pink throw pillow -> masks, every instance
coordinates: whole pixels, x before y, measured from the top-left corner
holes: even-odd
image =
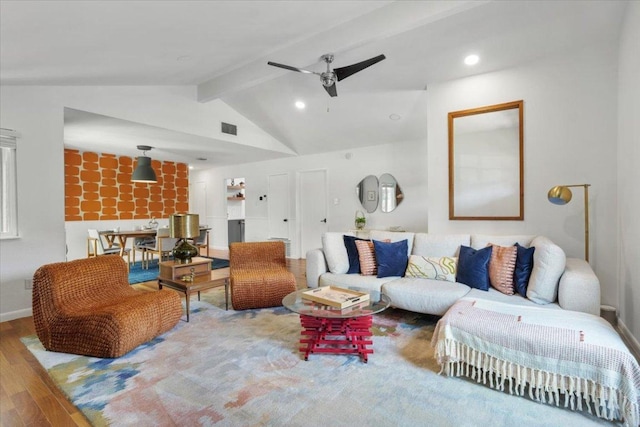
[[[377,275],[377,269],[376,260],[373,242],[372,241],[358,240],[355,243],[358,250],[358,254],[359,258],[361,275]]]
[[[507,295],[512,295],[515,293],[515,289],[513,281],[513,277],[516,264],[517,252],[517,247],[515,246],[504,247],[493,244],[488,245],[493,247],[489,265],[489,274],[491,286],[503,293]]]

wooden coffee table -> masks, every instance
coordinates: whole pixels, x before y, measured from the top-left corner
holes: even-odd
[[[213,270],[208,274],[196,275],[192,281],[187,281],[166,277],[158,276],[158,285],[161,290],[163,286],[185,294],[186,300],[186,321],[189,322],[189,317],[190,311],[189,307],[191,294],[197,292],[199,301],[200,299],[200,291],[223,286],[225,287],[225,306],[228,311],[229,303],[229,267]]]

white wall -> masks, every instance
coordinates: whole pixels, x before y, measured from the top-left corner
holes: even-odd
[[[22,136],[18,141],[18,216],[20,239],[0,240],[0,321],[31,315],[31,291],[25,289],[25,280],[31,279],[36,269],[43,264],[65,260],[63,128],[64,107],[68,107],[192,134],[224,139],[217,124],[220,120],[237,123],[245,129],[242,142],[250,145],[289,153],[290,149],[279,142],[220,101],[203,104],[195,101],[195,87],[112,87],[74,87],[2,86],[0,101],[0,126],[18,131]],[[72,241],[72,258],[85,251],[86,233],[80,241]],[[77,236],[76,227],[70,227],[72,236]]]
[[[640,113],[640,51],[640,3],[630,1],[622,28],[619,50],[618,115],[618,193],[619,225],[618,229],[619,243],[619,284],[620,288],[618,302],[620,325],[631,333],[635,339],[636,348],[640,351],[640,282]]]
[[[329,231],[343,231],[354,227],[355,212],[362,209],[355,193],[355,188],[362,178],[370,174],[377,176],[387,173],[394,175],[405,195],[404,201],[392,213],[375,212],[367,215],[367,228],[383,229],[392,226],[401,226],[410,231],[426,231],[427,227],[426,140],[400,142],[358,149],[236,165],[204,171],[193,171],[191,179],[195,182],[204,182],[207,189],[207,221],[212,227],[212,247],[227,248],[227,239],[225,178],[232,176],[244,176],[246,184],[246,201],[245,238],[248,242],[269,239],[267,201],[258,198],[268,193],[268,176],[274,174],[289,173],[290,214],[289,235],[291,242],[291,257],[296,258],[300,257],[298,224],[296,215],[297,191],[297,173],[309,170],[326,169],[328,182],[327,195],[327,218]],[[318,240],[318,248],[322,243]],[[334,204],[336,198],[339,202]]]
[[[615,45],[603,45],[544,59],[515,68],[430,86],[428,101],[428,134],[429,230],[438,233],[461,232],[547,235],[563,248],[570,257],[584,257],[583,193],[576,190],[572,203],[564,206],[553,205],[547,201],[547,191],[554,185],[591,183],[591,264],[601,281],[603,304],[617,305],[618,297],[616,259],[617,246],[616,229],[616,186],[617,82],[617,53]],[[524,99],[524,221],[449,221],[448,216],[447,112]]]

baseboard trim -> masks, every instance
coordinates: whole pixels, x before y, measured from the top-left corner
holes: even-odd
[[[28,317],[32,316],[32,310],[31,308],[27,308],[6,313],[0,313],[0,322],[3,322],[17,319],[19,318]]]
[[[630,331],[622,321],[618,318],[618,322],[617,328],[620,334],[627,345],[635,356],[636,360],[640,361],[640,344],[636,338],[632,335]]]

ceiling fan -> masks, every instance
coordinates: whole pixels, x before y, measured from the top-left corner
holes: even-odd
[[[336,68],[332,70],[330,66],[334,59],[334,54],[325,54],[319,58],[327,64],[327,71],[321,73],[269,61],[268,64],[269,65],[289,70],[298,72],[318,75],[324,88],[332,98],[337,96],[336,82],[344,79],[352,75],[385,59],[385,55],[380,55],[358,63],[343,67]]]

